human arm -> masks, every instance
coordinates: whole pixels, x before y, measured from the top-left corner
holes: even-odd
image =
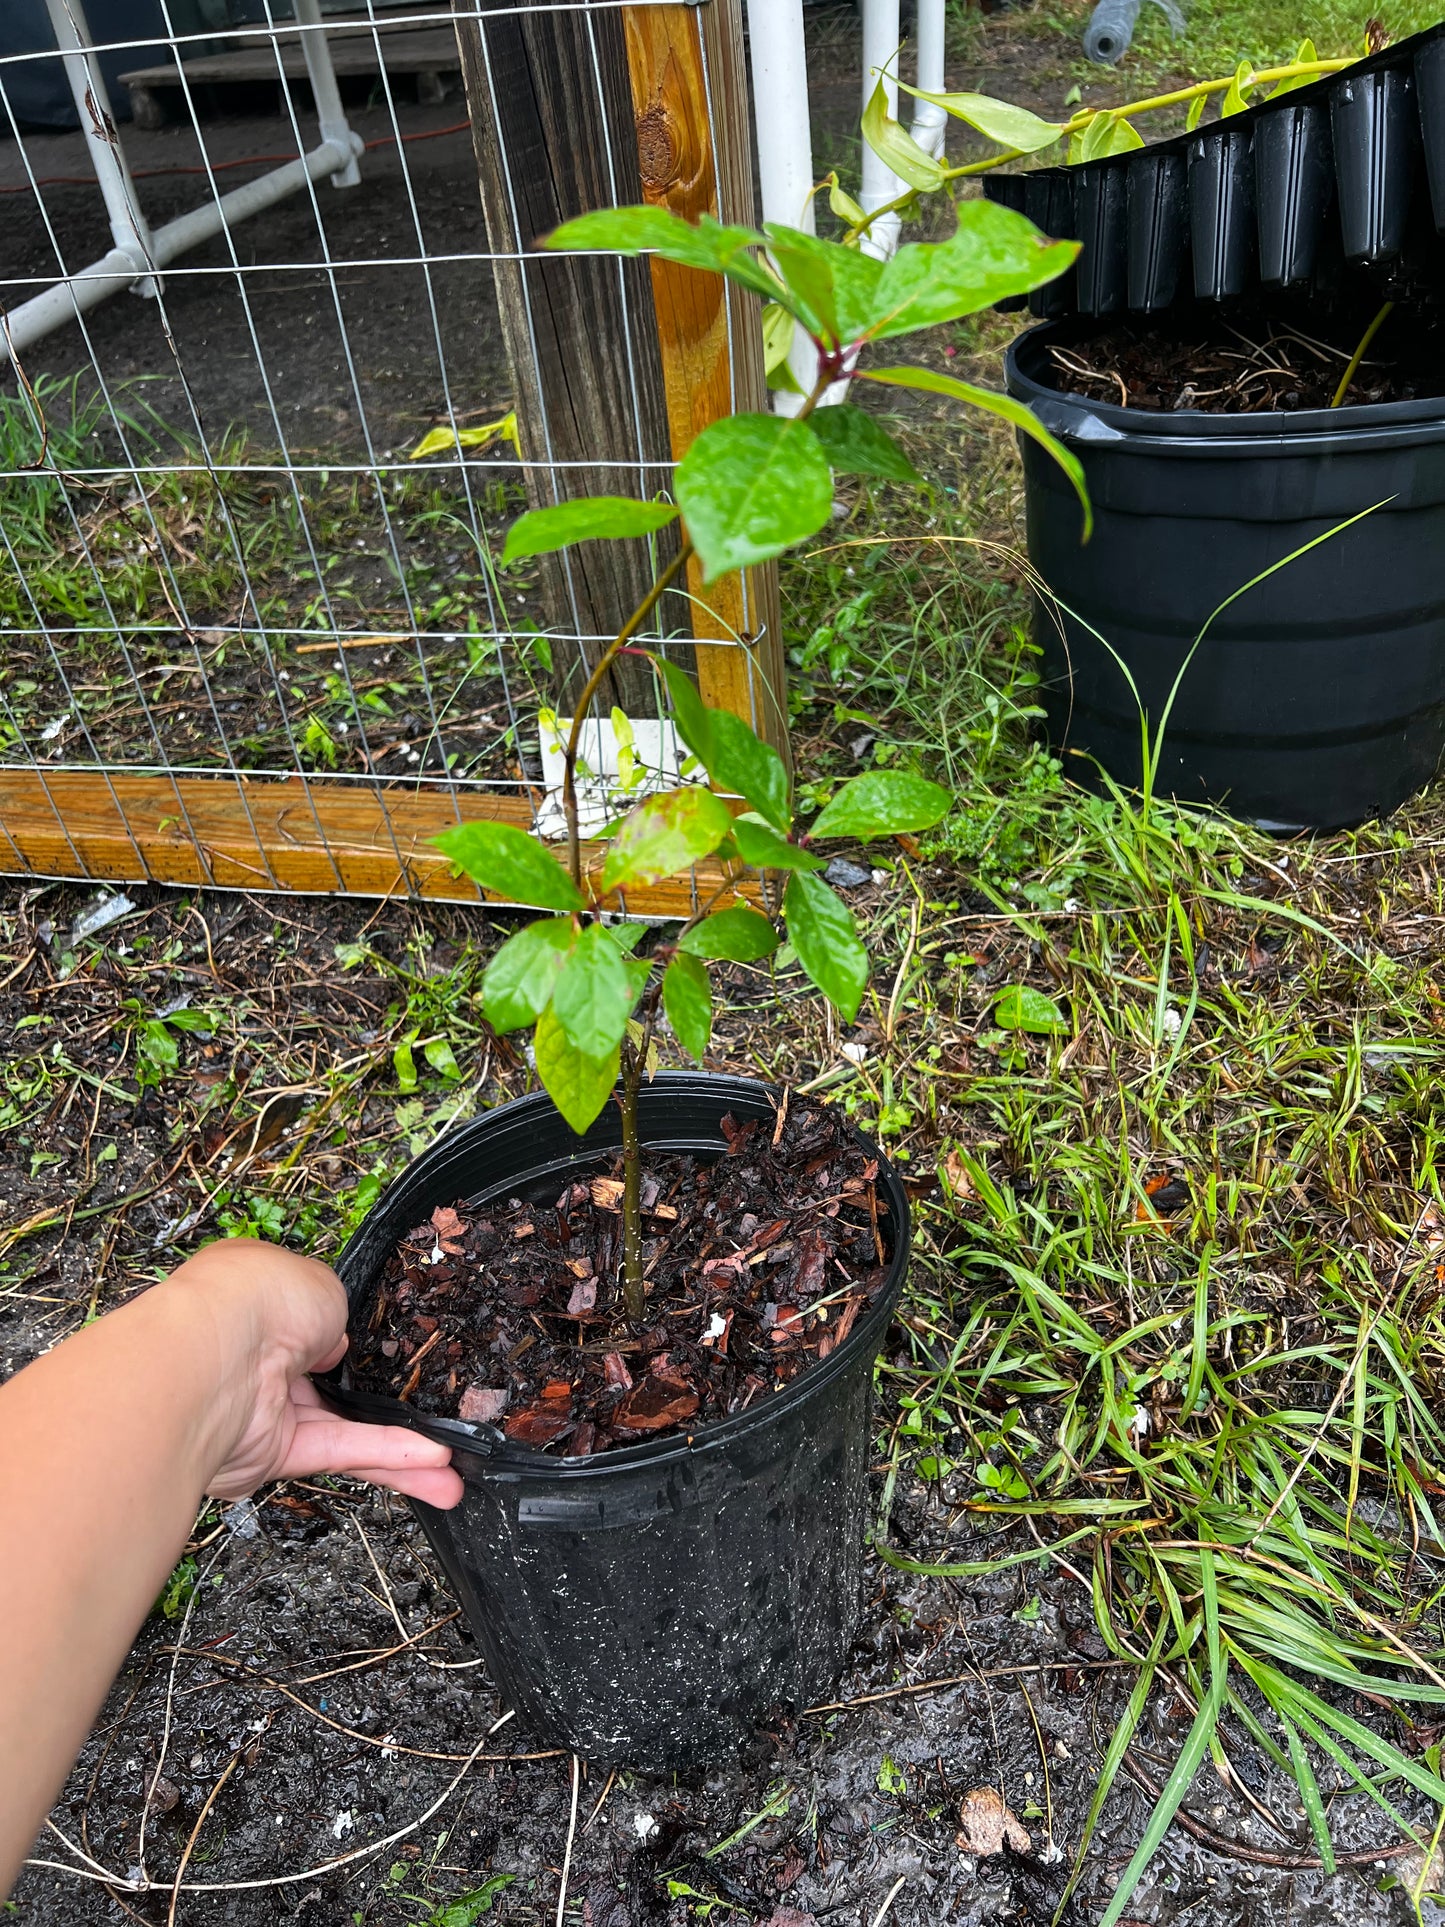
[[[203,1495],[238,1498],[273,1478],[342,1471],[447,1507],[462,1493],[446,1448],[401,1428],[353,1424],[325,1411],[305,1375],[335,1363],[345,1348],[346,1295],[329,1267],[264,1244],[238,1240],[210,1246],[160,1285],[74,1335],[0,1387],[0,1844],[0,1896],[7,1892],[146,1614],[182,1551]]]

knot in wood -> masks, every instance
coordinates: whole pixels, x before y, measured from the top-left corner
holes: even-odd
[[[658,100],[648,107],[637,122],[637,136],[641,178],[644,189],[653,192],[663,191],[678,180],[680,156],[677,132],[673,118],[664,104]]]

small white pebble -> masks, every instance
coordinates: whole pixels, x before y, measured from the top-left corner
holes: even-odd
[[[349,1810],[342,1810],[336,1817],[332,1827],[333,1837],[339,1840],[347,1833],[353,1829],[354,1823],[353,1813]]]
[[[646,1812],[639,1812],[634,1817],[634,1828],[640,1842],[646,1843],[653,1839],[660,1830],[660,1824],[653,1814]]]
[[[889,881],[889,872],[879,868],[873,868],[870,873],[871,882],[876,886]]]
[[[1072,896],[1065,899],[1063,906],[1064,911],[1068,914],[1078,914],[1082,908],[1080,900]]]
[[[727,1319],[715,1311],[711,1316],[707,1330],[704,1336],[705,1342],[710,1342],[724,1335],[727,1330]]]
[[[1171,1007],[1165,1009],[1162,1022],[1164,1031],[1169,1037],[1177,1036],[1182,1026],[1182,1017],[1179,1011]]]
[[[868,1051],[866,1045],[858,1041],[847,1041],[840,1045],[840,1055],[855,1065],[862,1065],[868,1059]]]

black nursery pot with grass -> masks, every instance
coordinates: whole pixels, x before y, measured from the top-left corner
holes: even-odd
[[[661,1773],[726,1758],[771,1714],[826,1699],[845,1664],[858,1619],[871,1432],[872,1371],[902,1285],[909,1251],[908,1200],[897,1177],[881,1158],[877,1193],[889,1270],[883,1287],[844,1343],[751,1409],[700,1428],[580,1460],[520,1449],[492,1427],[428,1418],[396,1400],[351,1389],[345,1366],[319,1381],[325,1394],[347,1417],[405,1425],[450,1445],[466,1494],[451,1512],[412,1504],[465,1610],[498,1691],[537,1737],[594,1761]],[[346,1247],[338,1266],[354,1308],[368,1302],[398,1241],[437,1206],[515,1197],[548,1205],[578,1172],[603,1168],[621,1149],[620,1112],[611,1103],[583,1137],[575,1136],[543,1093],[511,1102],[447,1134],[391,1185]],[[727,1148],[722,1118],[773,1120],[777,1093],[754,1080],[666,1071],[641,1086],[638,1112],[644,1153],[719,1157]]]
[[[1032,442],[1023,442],[1029,559],[1060,606],[1036,606],[1048,732],[1072,776],[1097,781],[1097,765],[1127,787],[1142,781],[1141,705],[1155,733],[1178,678],[1158,763],[1158,792],[1213,805],[1277,831],[1343,828],[1392,810],[1437,774],[1445,738],[1445,401],[1429,399],[1284,413],[1157,412],[1104,404],[1060,392],[1045,381],[1050,347],[1080,338],[1077,322],[1032,328],[1008,349],[1008,386],[1082,461],[1096,520],[1092,540],[1083,544],[1077,500],[1055,462]],[[1363,511],[1374,511],[1252,587],[1255,577]],[[1189,659],[1195,639],[1217,609],[1204,640]]]

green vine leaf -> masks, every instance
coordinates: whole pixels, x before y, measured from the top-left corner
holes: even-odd
[[[855,1019],[869,975],[868,955],[858,935],[853,913],[828,885],[815,876],[795,871],[789,878],[783,900],[789,938],[807,975],[849,1023]]]
[[[668,965],[662,980],[663,1005],[667,1019],[679,1043],[696,1062],[703,1062],[711,1036],[713,1004],[709,974],[703,960],[681,951]]]
[[[1068,1020],[1058,1004],[1045,994],[1028,986],[1016,985],[1005,988],[995,1000],[994,1019],[999,1028],[1023,1031],[1031,1034],[1044,1035],[1068,1033]]]
[[[619,1045],[635,1003],[638,986],[635,961],[624,957],[601,924],[593,924],[581,933],[558,975],[549,1009],[571,1046],[589,1058],[600,1059]]]
[[[757,962],[778,947],[778,937],[770,919],[745,905],[735,905],[713,913],[687,931],[679,940],[679,952],[705,959],[746,963]]]
[[[1068,477],[1081,503],[1084,519],[1083,540],[1087,540],[1092,532],[1093,518],[1082,466],[1075,455],[1054,437],[1025,405],[1017,400],[928,369],[904,366],[860,371],[862,378],[944,394],[1002,417],[1043,447]]]
[[[829,206],[832,213],[850,227],[855,227],[867,219],[866,215],[859,203],[840,186],[836,170],[825,178],[829,193]]]
[[[1272,100],[1304,87],[1312,85],[1322,77],[1314,72],[1285,78],[1276,84],[1268,97]],[[1319,57],[1313,40],[1307,36],[1299,45],[1290,64],[1295,66],[1312,65],[1318,62]]]
[[[676,520],[678,511],[672,504],[643,501],[627,497],[591,496],[523,513],[508,529],[502,559],[504,566],[518,559],[553,552],[583,540],[628,538],[648,535]]]
[[[606,856],[602,876],[604,891],[636,883],[651,883],[674,875],[716,850],[732,830],[732,817],[725,804],[705,788],[694,785],[649,797],[625,818]]]
[[[571,917],[545,920],[528,925],[508,939],[490,960],[482,978],[483,1013],[496,1032],[504,1033],[535,1022],[550,1001],[558,977],[580,935]]]
[[[433,838],[434,843],[459,868],[497,897],[533,907],[569,912],[584,909],[584,899],[567,872],[549,849],[516,826],[485,820],[475,820],[455,826]]]
[[[1253,85],[1253,71],[1249,60],[1241,60],[1221,105],[1221,117],[1230,117],[1245,111],[1250,104],[1248,97]]]
[[[1064,133],[1064,124],[1052,123],[1022,107],[984,95],[966,92],[946,93],[928,92],[899,81],[902,92],[942,108],[951,116],[964,122],[1001,147],[1023,153],[1036,153],[1055,143]]]
[[[855,405],[847,402],[817,409],[808,420],[835,473],[870,476],[911,484],[921,484],[923,479],[898,444],[873,418]]]
[[[835,343],[853,341],[862,335],[875,308],[875,289],[884,270],[882,262],[858,249],[780,224],[768,223],[766,227],[771,258],[801,306],[806,305],[822,325],[814,330]]]
[[[910,187],[927,192],[934,191],[945,183],[944,166],[920,147],[898,121],[890,116],[884,82],[879,79],[862,118],[861,131],[869,146]]]
[[[702,562],[705,583],[735,569],[771,559],[818,530],[827,521],[832,505],[832,477],[821,445],[806,422],[771,415],[742,413],[712,423],[693,443],[675,473],[675,491],[689,534]]]
[[[955,234],[940,243],[908,243],[899,248],[881,272],[868,330],[869,338],[879,340],[978,312],[1003,299],[1028,292],[1056,278],[1072,265],[1080,250],[1079,242],[1047,240],[1022,214],[991,201],[980,198],[959,204]]]
[[[620,1063],[620,1044],[615,1044],[602,1057],[593,1058],[577,1049],[568,1038],[550,1005],[538,1020],[534,1042],[535,1063],[539,1078],[569,1126],[578,1134],[584,1133],[600,1114],[616,1084]]]
[[[692,224],[664,208],[642,205],[590,213],[566,222],[547,237],[543,245],[550,250],[593,251],[634,255],[650,251],[682,265],[722,274],[768,299],[778,298],[777,278],[750,251],[763,245],[764,237],[754,229],[721,224],[707,214]]]
[[[930,829],[946,815],[953,801],[949,792],[937,783],[903,770],[871,770],[845,783],[810,827],[809,838],[848,837],[863,840]]]
[[[1207,96],[1201,94],[1191,103],[1186,120],[1186,131],[1193,132],[1199,127],[1207,101]]]
[[[753,867],[764,870],[817,870],[825,867],[824,860],[789,842],[759,816],[746,814],[732,820],[732,835],[741,859]]]

